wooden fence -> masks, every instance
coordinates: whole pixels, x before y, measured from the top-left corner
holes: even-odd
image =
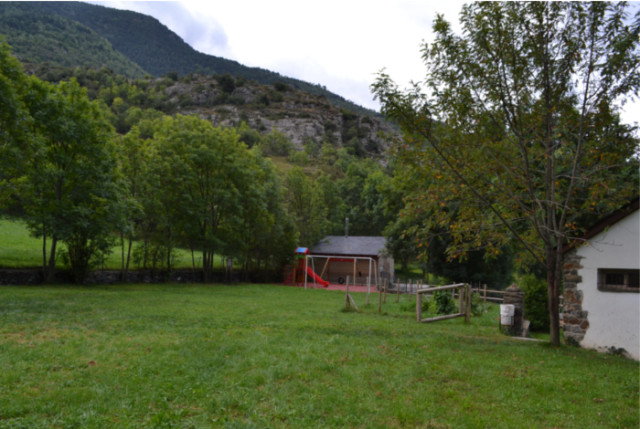
[[[467,324],[470,320],[471,308],[471,287],[467,284],[454,284],[450,285],[437,287],[429,287],[416,290],[416,313],[417,321],[423,323],[427,323],[460,317],[464,317]],[[460,289],[459,294],[459,311],[458,313],[422,319],[422,295],[427,294],[434,293],[439,291],[450,290],[454,291]]]
[[[420,281],[408,280],[404,282],[399,281],[395,283],[393,289],[388,289],[386,293],[392,293],[397,295],[402,294],[414,294],[418,291],[431,286],[425,285]],[[471,286],[471,291],[477,293],[482,298],[485,303],[488,301],[490,302],[501,303],[504,301],[504,294],[507,292],[503,290],[496,290],[488,289],[486,284],[484,285]],[[454,289],[454,299],[456,296],[456,292]]]
[[[500,303],[504,302],[504,295],[507,291],[499,290],[492,290],[488,289],[486,284],[481,287],[480,286],[472,288],[472,292],[479,294],[482,298],[485,305],[487,301],[493,302]]]

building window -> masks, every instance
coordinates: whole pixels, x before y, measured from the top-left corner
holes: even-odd
[[[598,269],[598,290],[608,292],[640,292],[640,270],[636,269]]]

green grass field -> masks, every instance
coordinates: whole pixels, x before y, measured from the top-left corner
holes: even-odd
[[[42,240],[30,236],[29,232],[24,222],[14,219],[0,218],[0,267],[5,268],[30,268],[42,266]],[[122,259],[120,246],[114,246],[111,253],[107,258],[103,266],[98,268],[115,269],[120,269]],[[190,252],[183,249],[176,249],[175,268],[192,268],[192,261]],[[64,268],[63,260],[58,253],[56,264],[57,268]],[[216,266],[222,266],[221,256],[216,254]],[[130,263],[131,268],[135,268],[133,262]],[[64,248],[62,242],[59,248]],[[200,258],[196,262],[200,264]],[[199,254],[195,257],[199,258]]]
[[[42,265],[42,240],[30,237],[26,226],[23,222],[2,218],[0,218],[0,263],[2,267],[9,268],[34,267],[38,267]]]
[[[366,307],[364,294],[354,294],[362,313],[344,312],[343,292],[264,285],[219,286],[173,285],[127,285],[102,287],[0,287],[0,428],[275,427],[468,428],[584,428],[639,427],[639,363],[624,358],[565,346],[554,348],[545,343],[514,340],[497,333],[497,307],[467,324],[460,318],[432,324],[417,324],[410,297],[402,296],[399,304],[389,298],[382,314],[377,314],[377,299]]]

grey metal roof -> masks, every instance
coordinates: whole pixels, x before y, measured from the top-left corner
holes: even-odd
[[[385,247],[386,241],[384,237],[380,236],[328,236],[323,239],[311,249],[311,254],[337,255],[335,256],[344,255],[376,256],[385,253]]]

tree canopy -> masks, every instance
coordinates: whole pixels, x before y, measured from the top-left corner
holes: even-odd
[[[25,148],[29,156],[24,164],[23,183],[19,197],[24,208],[29,227],[34,235],[43,238],[43,265],[46,265],[46,248],[47,236],[51,239],[48,268],[48,279],[52,278],[55,265],[57,241],[65,242],[65,252],[77,282],[82,282],[90,269],[109,251],[111,229],[114,222],[118,192],[115,174],[115,155],[113,145],[113,129],[103,115],[99,104],[89,100],[84,89],[74,80],[56,86],[31,78],[31,86],[24,99],[32,117],[31,138]]]
[[[408,210],[432,218],[419,232],[422,239],[428,241],[432,230],[445,227],[453,239],[447,250],[451,257],[462,257],[471,249],[483,248],[488,256],[498,254],[506,244],[517,243],[522,261],[543,266],[547,272],[552,343],[559,343],[558,299],[563,250],[571,240],[578,238],[586,217],[608,212],[638,191],[638,143],[633,128],[620,122],[618,104],[630,96],[639,95],[639,18],[629,25],[624,3],[513,2],[481,2],[465,5],[460,15],[462,35],[454,34],[449,23],[440,15],[434,22],[435,42],[424,46],[422,53],[427,72],[424,84],[401,91],[388,75],[381,73],[373,87],[384,114],[396,121],[405,133],[397,149],[405,171],[417,184]]]

